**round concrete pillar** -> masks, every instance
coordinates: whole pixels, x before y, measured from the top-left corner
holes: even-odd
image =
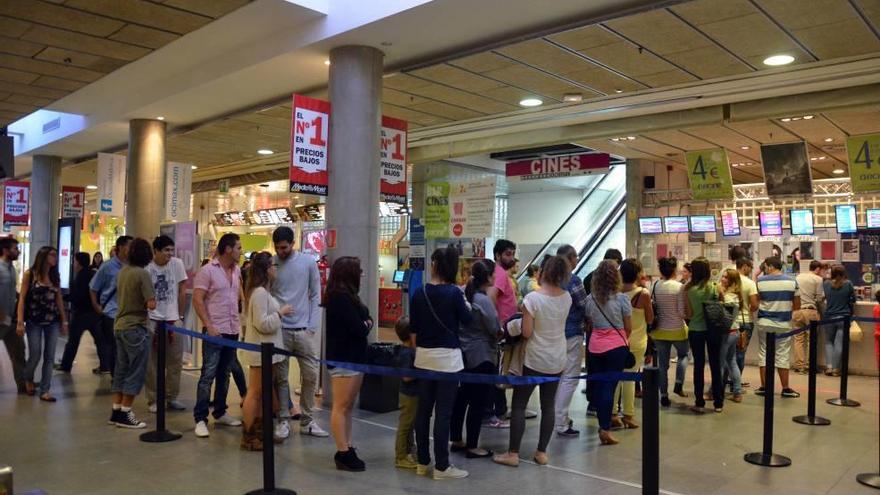
[[[166,125],[164,121],[141,119],[135,119],[130,122],[130,134],[127,164],[125,226],[127,235],[146,238],[150,240],[158,234],[160,221],[164,218],[164,204],[166,165],[165,149]]]

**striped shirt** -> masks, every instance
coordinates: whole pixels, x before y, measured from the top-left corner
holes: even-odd
[[[685,340],[687,336],[684,319],[684,302],[681,283],[675,280],[661,280],[656,282],[652,290],[652,295],[657,305],[657,329],[650,335],[656,340],[668,340],[672,341]]]
[[[781,274],[765,275],[759,278],[757,282],[758,295],[760,300],[757,324],[761,326],[782,329],[788,329],[791,325],[794,298],[800,296],[799,288],[795,279]]]

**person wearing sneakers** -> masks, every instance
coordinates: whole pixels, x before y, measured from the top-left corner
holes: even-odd
[[[722,276],[720,280],[721,294],[724,303],[736,306],[735,316],[729,332],[722,337],[720,356],[722,365],[723,384],[730,380],[733,395],[730,399],[737,404],[742,401],[742,389],[741,374],[737,364],[735,352],[739,337],[739,331],[748,302],[743,297],[741,278],[739,272],[735,269],[727,269],[722,272]]]
[[[507,270],[513,267],[516,262],[516,244],[510,240],[498,239],[493,248],[493,255],[495,264],[493,285],[486,290],[487,296],[495,303],[498,320],[502,325],[517,313],[516,285],[511,285],[510,280],[507,275]],[[504,419],[508,412],[506,392],[502,389],[496,388],[492,393],[492,403],[488,409],[490,413],[487,422],[487,427],[500,429],[509,428],[509,422]]]
[[[150,323],[151,341],[158,342],[156,333],[159,322],[165,322],[169,325],[174,325],[181,319],[184,312],[186,298],[184,285],[187,278],[186,270],[181,259],[174,257],[175,249],[174,241],[168,236],[162,235],[155,238],[152,245],[154,253],[153,259],[146,268],[151,277],[156,297],[156,308],[149,313]],[[178,400],[182,368],[183,346],[183,337],[168,331],[167,336],[166,373],[166,404],[168,409],[178,411],[184,410],[185,406]],[[156,353],[151,353],[147,371],[146,388],[146,396],[150,412],[157,412],[156,395],[157,363]]]
[[[565,324],[566,350],[565,368],[562,373],[563,377],[559,383],[555,399],[555,426],[557,434],[564,437],[573,437],[578,436],[580,432],[573,428],[573,423],[568,414],[573,395],[580,382],[578,378],[565,378],[580,376],[583,360],[583,351],[585,324],[585,313],[587,294],[582,281],[573,272],[565,288],[571,296],[572,302]],[[570,270],[574,270],[579,259],[576,251],[571,245],[563,245],[558,248],[556,254],[566,260]]]
[[[146,423],[137,419],[131,408],[134,399],[143,387],[149,358],[151,341],[148,328],[148,312],[157,309],[152,280],[145,268],[153,257],[152,249],[148,241],[138,238],[131,241],[127,265],[120,270],[117,279],[117,315],[114,325],[117,353],[112,383],[112,412],[109,422],[121,428],[140,429],[146,427]]]
[[[395,467],[403,469],[418,469],[418,464],[414,457],[416,453],[414,433],[414,428],[418,407],[418,381],[411,377],[402,377],[399,392],[399,399],[400,413],[396,435],[395,454]],[[414,368],[415,354],[415,337],[410,328],[409,318],[403,316],[395,323],[395,331],[401,343],[401,347],[395,358],[395,363],[398,368],[409,369]]]
[[[238,234],[226,233],[219,239],[216,250],[216,256],[199,270],[194,278],[193,306],[209,336],[216,337],[236,342],[242,329],[237,308],[241,291],[241,276],[238,264],[241,254],[241,243]],[[197,389],[197,398],[194,410],[195,432],[196,437],[204,438],[210,435],[208,428],[208,413],[212,383],[216,380],[216,387],[213,414],[216,424],[227,426],[241,426],[241,421],[228,414],[226,400],[229,384],[229,368],[236,355],[236,349],[204,341],[202,350],[203,354],[203,362]]]
[[[98,354],[103,357],[99,359],[99,366],[91,371],[96,374],[111,374],[115,368],[115,358],[116,354],[114,328],[114,321],[117,315],[117,277],[119,272],[128,261],[129,244],[132,240],[132,236],[120,236],[116,241],[115,246],[116,256],[111,256],[110,260],[102,264],[95,274],[89,284],[91,302],[96,314],[101,315],[100,332],[100,337],[96,345]]]
[[[783,265],[780,258],[774,256],[766,259],[764,263],[764,275],[757,279],[757,287],[759,303],[758,316],[756,327],[759,338],[759,350],[758,355],[761,387],[754,391],[756,395],[763,396],[765,392],[766,333],[783,333],[791,330],[793,312],[800,309],[800,289],[795,279],[782,274]],[[782,397],[799,398],[799,393],[789,387],[789,372],[791,348],[791,337],[776,339],[775,367],[782,386]]]
[[[274,260],[278,274],[271,293],[282,304],[289,304],[294,310],[282,318],[282,336],[285,349],[298,355],[297,359],[300,369],[301,387],[300,410],[300,433],[317,437],[328,437],[329,433],[323,430],[313,419],[319,369],[318,356],[319,350],[314,349],[314,336],[321,323],[321,281],[317,264],[313,258],[306,254],[294,251],[294,234],[291,228],[282,225],[273,232],[273,242],[276,253]],[[289,358],[285,358],[280,365],[275,385],[279,400],[283,404],[292,404],[289,381]],[[275,435],[286,439],[290,433],[290,408],[281,407]]]

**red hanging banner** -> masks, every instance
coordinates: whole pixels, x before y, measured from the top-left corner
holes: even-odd
[[[29,205],[30,183],[21,181],[7,181],[4,185],[4,198],[3,221],[4,227],[15,226],[27,226],[29,217]]]
[[[407,154],[407,122],[399,119],[383,116],[382,120],[380,150],[380,201],[403,205],[407,205],[407,193],[406,174],[407,164],[406,160]]]
[[[324,196],[328,195],[328,145],[330,110],[330,102],[294,94],[292,110],[291,141],[291,155],[289,171],[290,185],[289,191],[295,193],[299,192]]]
[[[85,188],[81,187],[67,186],[62,186],[62,201],[60,218],[82,218],[84,214],[85,196]]]

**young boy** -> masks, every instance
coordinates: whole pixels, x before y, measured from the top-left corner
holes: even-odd
[[[418,407],[418,385],[415,378],[403,377],[399,394],[400,414],[396,437],[395,460],[395,467],[403,469],[416,469],[418,465],[413,456],[415,452],[414,435],[414,424]],[[395,331],[402,344],[402,348],[397,356],[397,367],[409,369],[414,368],[415,352],[415,336],[410,332],[409,318],[401,317],[395,325]]]
[[[129,264],[120,269],[117,281],[117,294],[118,310],[114,325],[117,353],[112,385],[113,398],[112,411],[109,423],[122,428],[140,429],[146,427],[146,423],[137,419],[131,409],[133,401],[144,385],[151,344],[148,328],[148,311],[156,308],[153,285],[150,275],[145,269],[153,257],[152,249],[148,241],[137,237],[130,245],[128,260]]]

